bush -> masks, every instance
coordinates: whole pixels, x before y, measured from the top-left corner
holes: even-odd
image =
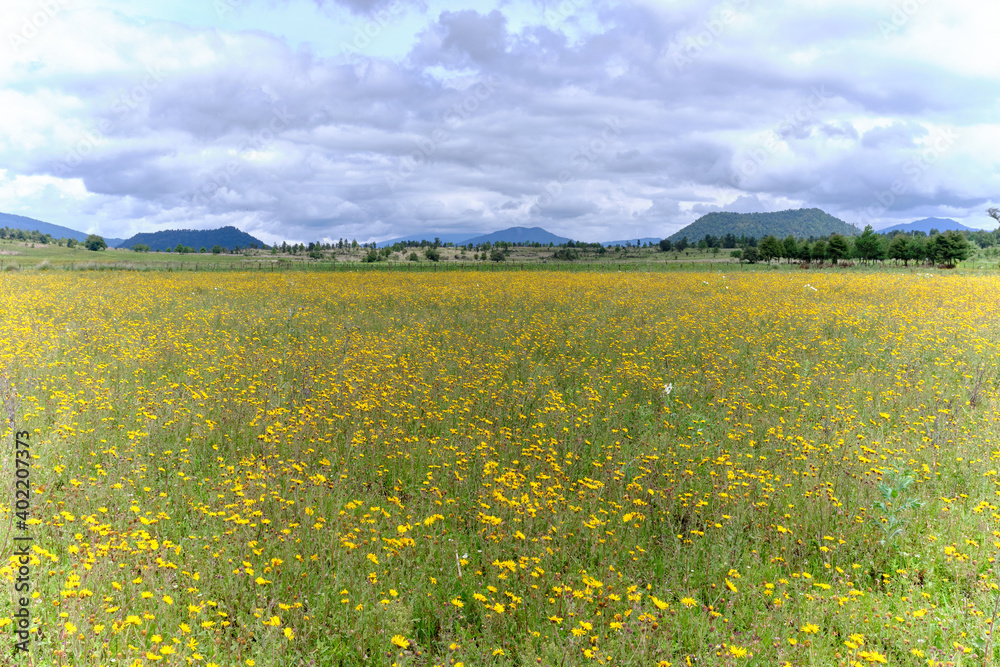
[[[150,251],[150,247],[145,244],[137,244],[131,247],[132,252],[144,253]]]
[[[409,261],[414,262],[418,262],[419,258],[416,252],[411,252],[408,258]]]
[[[101,251],[106,249],[107,245],[104,239],[100,236],[95,234],[90,234],[83,243],[88,250],[95,251]]]
[[[561,248],[553,253],[552,258],[557,260],[572,261],[579,259],[580,255],[576,249],[566,248]]]

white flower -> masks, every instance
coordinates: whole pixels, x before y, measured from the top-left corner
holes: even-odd
[[[664,385],[664,387],[663,387],[665,395],[669,396],[672,391],[673,387],[672,383],[671,383]]]

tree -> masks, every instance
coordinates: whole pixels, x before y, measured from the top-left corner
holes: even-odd
[[[913,235],[908,241],[908,256],[911,261],[922,262],[926,260],[928,256],[926,237],[922,235]]]
[[[686,236],[685,236],[675,243],[674,246],[676,251],[681,252],[685,251],[688,247],[689,243]]]
[[[932,238],[928,248],[934,258],[948,265],[953,265],[969,257],[970,245],[963,233],[953,230],[948,230]]]
[[[669,239],[662,239],[659,243],[659,247],[661,251],[665,252],[669,252],[672,250],[673,244]]]
[[[798,244],[793,235],[788,235],[783,242],[783,256],[789,261],[796,258],[800,255]]]
[[[827,244],[827,254],[835,265],[841,259],[847,256],[849,251],[849,247],[846,238],[839,234],[832,234],[829,238]]]
[[[902,234],[898,234],[893,238],[888,247],[887,252],[887,256],[891,259],[898,261],[900,260],[904,261],[904,267],[908,265],[908,261],[912,259],[910,255],[911,251],[910,243],[910,239],[906,236]]]
[[[217,244],[213,246],[211,251],[213,255],[218,255],[222,253],[223,249],[220,244]]]
[[[760,258],[760,254],[758,248],[750,246],[742,250],[741,257],[741,261],[745,261],[751,264],[755,264]]]
[[[772,259],[783,256],[784,248],[781,242],[772,235],[767,235],[760,243],[758,250],[761,261],[769,263]]]
[[[439,252],[432,246],[428,246],[425,250],[424,254],[427,259],[431,261],[436,262],[440,261],[441,257]]]
[[[141,243],[133,246],[131,249],[133,252],[144,253],[150,251],[150,247],[146,244],[141,244]]]
[[[828,245],[826,241],[822,239],[818,239],[813,245],[811,251],[811,258],[817,260],[822,261],[826,259],[828,255]]]
[[[106,242],[101,236],[94,234],[89,234],[84,242],[85,247],[89,250],[94,251],[101,251],[106,250],[107,246]]]
[[[491,251],[490,259],[495,262],[501,262],[506,261],[506,255],[504,251],[500,248],[496,248]]]
[[[858,256],[867,263],[876,260],[882,260],[885,256],[885,251],[879,237],[873,230],[871,225],[867,225],[855,242],[855,251]]]

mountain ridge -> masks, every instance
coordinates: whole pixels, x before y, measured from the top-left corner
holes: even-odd
[[[217,229],[205,230],[163,230],[155,232],[145,232],[137,234],[122,242],[119,247],[126,248],[131,248],[139,244],[147,245],[152,250],[164,251],[176,249],[177,244],[197,250],[203,247],[210,249],[216,244],[229,251],[236,247],[245,248],[255,243],[258,248],[266,247],[263,241],[232,226],[226,226]]]
[[[713,212],[706,214],[667,238],[674,242],[686,237],[689,243],[696,243],[707,235],[720,236],[730,235],[760,238],[770,235],[781,238],[791,235],[798,238],[828,236],[834,233],[853,236],[859,234],[861,230],[817,208],[808,209],[789,209],[781,211],[762,213],[747,213]]]
[[[942,232],[950,230],[974,232],[983,230],[968,227],[951,219],[946,219],[930,217],[908,223],[902,223],[878,230],[878,233],[883,234],[889,233],[894,231],[907,232],[912,232],[916,231],[928,233],[933,229]]]
[[[88,234],[74,229],[24,216],[0,212],[0,226],[5,226],[14,229],[20,229],[26,231],[38,231],[44,234],[50,234],[54,239],[65,238],[71,238],[77,241],[85,241]],[[103,237],[109,247],[117,247],[124,239]]]

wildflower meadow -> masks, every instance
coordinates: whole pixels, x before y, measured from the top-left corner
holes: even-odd
[[[995,276],[858,270],[797,272],[263,273],[27,271],[0,276],[3,444],[2,567],[10,604],[0,608],[1,663],[29,665],[204,665],[210,667],[293,665],[930,665],[993,664],[998,574],[1000,280]],[[14,552],[14,433],[31,434],[30,653],[13,657],[18,559]]]

